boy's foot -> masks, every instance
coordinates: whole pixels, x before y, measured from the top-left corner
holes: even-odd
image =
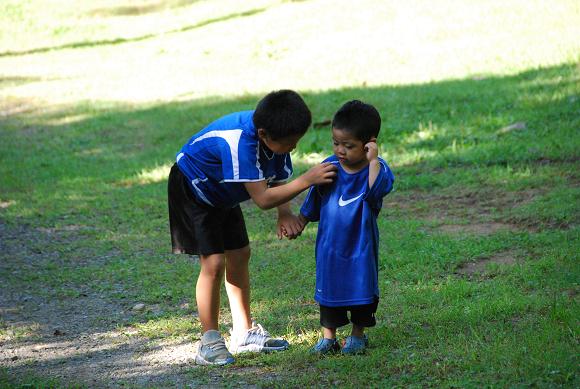
[[[224,365],[233,363],[235,360],[226,347],[224,339],[217,330],[208,330],[203,335],[199,343],[198,350],[195,360],[195,363],[201,365]]]
[[[368,345],[368,339],[366,335],[362,337],[352,336],[347,337],[344,345],[341,350],[342,354],[346,354],[350,355],[361,354],[365,353],[366,349]]]
[[[340,346],[337,340],[335,339],[322,338],[318,342],[310,351],[311,354],[326,355],[324,354],[336,353],[340,351]]]
[[[265,352],[286,350],[289,346],[289,344],[286,340],[277,338],[272,338],[268,332],[259,324],[254,324],[254,326],[247,331],[237,334],[233,332],[231,334],[229,349],[232,354],[236,354],[246,352]]]

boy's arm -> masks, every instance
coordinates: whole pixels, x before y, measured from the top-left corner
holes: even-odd
[[[300,222],[303,226],[303,230],[309,222],[309,221],[301,212],[298,216],[298,218]]]
[[[291,209],[290,202],[287,202],[282,204],[277,207],[278,212],[277,229],[277,235],[280,240],[285,236],[290,239],[294,239],[298,237],[301,233],[304,227],[299,218],[295,215],[293,213]],[[284,185],[284,183],[276,183],[271,186],[279,186]]]
[[[372,187],[376,180],[380,171],[380,163],[378,159],[378,147],[376,141],[372,139],[365,145],[366,157],[369,162],[369,188],[373,188]]]
[[[365,196],[365,200],[370,204],[373,209],[380,210],[382,203],[382,198],[392,191],[394,180],[394,176],[386,163],[378,158],[378,148],[373,139],[371,142],[367,143],[365,146],[367,152],[366,156],[369,163],[369,175],[368,182],[369,186],[368,191]]]
[[[245,182],[244,185],[250,196],[257,205],[262,209],[270,209],[280,205],[286,203],[300,193],[313,185],[319,185],[331,183],[336,175],[337,168],[331,163],[326,163],[316,165],[305,173],[294,180],[286,184],[272,187],[268,187],[265,180],[254,182]]]

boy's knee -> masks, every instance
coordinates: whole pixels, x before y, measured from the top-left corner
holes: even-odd
[[[226,252],[226,257],[228,261],[232,260],[237,262],[244,261],[248,261],[251,255],[251,250],[249,245],[239,249],[234,250],[230,250]]]
[[[225,263],[223,255],[218,256],[202,256],[200,261],[201,265],[201,270],[204,275],[213,277],[214,278],[222,278],[224,274],[225,270]]]

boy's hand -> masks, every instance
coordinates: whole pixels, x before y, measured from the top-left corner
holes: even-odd
[[[337,167],[333,164],[329,162],[327,162],[314,166],[301,176],[308,184],[308,186],[329,184],[333,182],[334,178],[336,177]]]
[[[369,162],[373,161],[375,159],[378,157],[378,146],[376,142],[377,141],[372,140],[371,141],[365,144],[366,157]]]
[[[278,218],[277,227],[277,235],[280,240],[285,236],[290,239],[294,239],[298,237],[301,233],[304,228],[304,226],[298,216],[291,214],[280,214]]]

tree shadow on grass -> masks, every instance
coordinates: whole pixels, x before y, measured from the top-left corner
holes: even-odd
[[[63,259],[67,273],[58,268],[26,267],[26,255],[13,257],[15,268],[22,261],[19,289],[28,290],[37,279],[31,276],[38,272],[47,277],[56,276],[76,288],[87,281],[108,295],[114,285],[127,282],[133,296],[164,306],[169,304],[162,290],[168,290],[171,301],[192,299],[194,273],[182,279],[171,270],[175,263],[157,260],[169,250],[166,214],[165,176],[141,180],[143,174],[165,169],[172,163],[175,153],[191,135],[219,116],[238,110],[252,109],[261,96],[245,96],[237,99],[210,99],[162,104],[140,108],[114,106],[98,107],[88,104],[57,112],[14,115],[0,118],[2,147],[2,200],[8,205],[0,211],[0,217],[13,228],[20,222],[35,228],[59,228],[72,225],[89,226],[94,229],[74,242],[55,239],[47,243],[56,257]],[[414,190],[431,191],[445,190],[445,185],[462,185],[464,177],[475,176],[483,169],[552,164],[578,164],[578,131],[580,127],[578,90],[574,83],[578,78],[576,65],[562,65],[549,68],[532,70],[512,76],[445,81],[420,85],[355,88],[304,94],[317,122],[326,122],[343,102],[356,98],[375,104],[383,116],[381,144],[397,176],[397,189],[401,193]],[[155,345],[138,337],[111,347],[105,354],[95,351],[53,358],[47,352],[39,351],[46,359],[29,365],[31,371],[49,371],[61,366],[69,373],[79,369],[111,369],[111,375],[100,382],[111,384],[126,381],[137,385],[162,382],[192,367],[174,366],[178,370],[131,365],[131,356]],[[289,289],[288,293],[272,287],[272,277],[285,276],[265,265],[268,259],[256,258],[256,264],[268,277],[262,279],[258,271],[253,288],[260,290],[256,304],[288,312],[287,301],[305,295],[298,277],[277,282]],[[310,165],[302,156],[309,153],[332,154],[328,124],[309,131],[299,145],[295,163],[298,173]],[[283,257],[286,246],[273,246],[263,229],[274,222],[249,222],[248,227],[264,251]],[[87,335],[92,340],[115,324],[106,316],[103,323],[91,328]],[[22,314],[16,319],[4,320],[5,325],[25,325],[37,322]],[[89,246],[82,267],[70,266],[84,244]],[[70,316],[62,316],[70,321],[83,314],[81,308],[69,303]],[[133,370],[133,376],[116,375],[110,365]],[[524,122],[526,126],[510,132],[499,131],[515,122]],[[78,121],[59,125],[70,113],[83,115]],[[101,262],[96,261],[112,249],[115,255]],[[34,132],[19,131],[22,126],[39,128]],[[465,170],[463,177],[445,174]],[[285,323],[274,321],[274,328],[284,328]],[[82,341],[71,334],[70,344]],[[10,276],[9,272],[2,272],[1,279]],[[26,240],[12,242],[28,245]],[[26,155],[43,155],[35,159]]]

